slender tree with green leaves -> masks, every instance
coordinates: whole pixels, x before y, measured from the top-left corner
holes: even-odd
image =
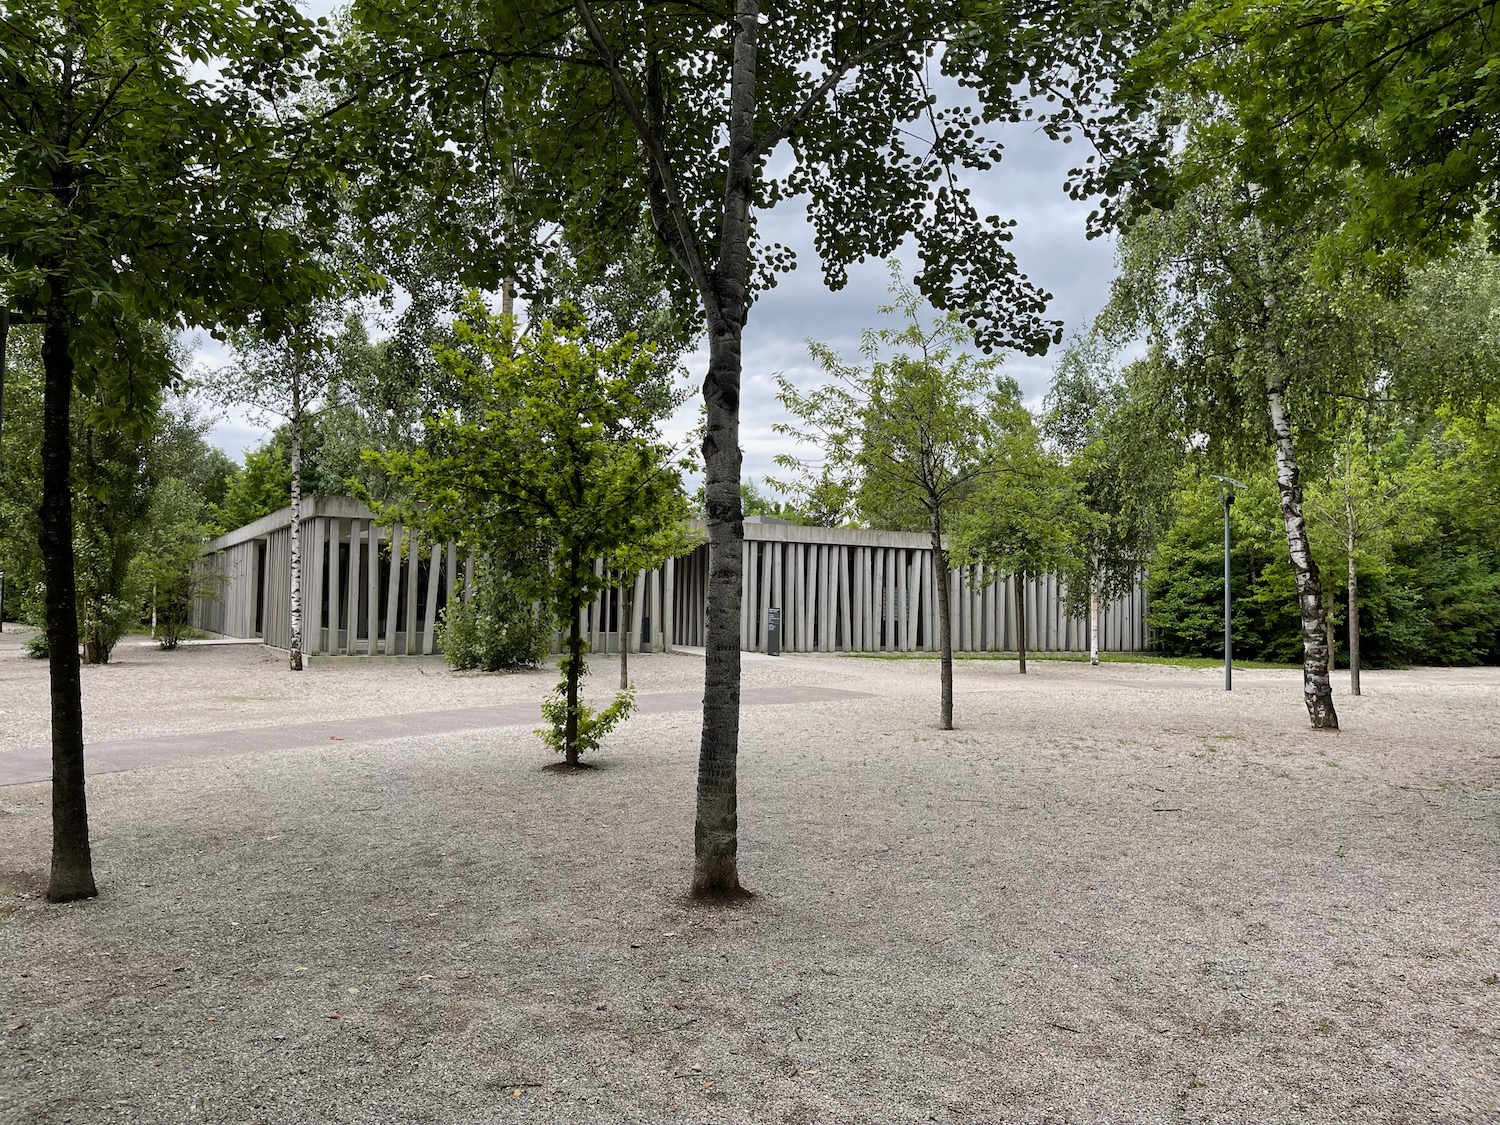
[[[966,348],[973,338],[956,312],[925,324],[921,295],[902,282],[893,263],[892,303],[879,312],[901,317],[902,327],[865,331],[861,348],[864,364],[848,364],[824,344],[809,345],[830,381],[805,393],[784,376],[778,376],[778,397],[794,420],[773,429],[817,450],[815,461],[781,454],[776,462],[798,476],[777,486],[808,503],[831,489],[855,499],[856,510],[875,526],[920,530],[930,535],[939,619],[941,729],[953,730],[953,673],[948,545],[945,537],[964,519],[972,499],[988,478],[1011,471],[1017,438],[1032,429],[1015,381],[1000,373],[1000,358],[977,358]]]
[[[1303,499],[1304,462],[1327,450],[1348,401],[1369,394],[1378,338],[1370,329],[1379,296],[1354,282],[1323,285],[1311,261],[1321,235],[1339,224],[1342,215],[1309,195],[1307,208],[1294,225],[1275,226],[1253,213],[1257,188],[1228,174],[1179,194],[1168,211],[1146,211],[1128,229],[1121,243],[1121,270],[1103,320],[1108,332],[1145,335],[1150,351],[1132,370],[1147,395],[1171,407],[1183,436],[1201,434],[1214,461],[1221,464],[1252,463],[1274,452],[1288,554],[1295,577],[1304,637],[1304,699],[1313,727],[1337,730],[1338,720],[1332,695],[1322,577],[1309,543]]]
[[[202,324],[230,323],[277,304],[279,294],[323,280],[301,268],[295,233],[267,220],[291,187],[285,129],[268,111],[293,96],[319,37],[290,1],[268,0],[253,10],[197,0],[167,5],[141,0],[39,0],[7,9],[0,26],[0,252],[13,309],[43,319],[44,409],[40,543],[45,572],[53,735],[53,857],[48,899],[62,901],[94,896],[84,777],[69,425],[77,365],[106,354],[113,342],[107,325],[123,315],[144,322],[183,318]]]
[[[1167,416],[1115,364],[1115,353],[1101,336],[1090,334],[1073,340],[1061,357],[1045,405],[1043,432],[1066,462],[1087,517],[1087,532],[1079,536],[1078,552],[1065,569],[1071,603],[1081,602],[1086,591],[1091,664],[1099,664],[1100,604],[1133,590],[1169,517],[1171,493],[1185,447]]]
[[[555,745],[571,768],[580,765],[580,755],[628,711],[628,697],[595,716],[580,700],[580,682],[586,668],[582,610],[612,579],[595,571],[595,562],[657,541],[683,514],[680,469],[658,426],[676,403],[659,393],[662,374],[653,354],[629,336],[606,347],[587,343],[585,326],[557,327],[546,321],[520,336],[513,317],[493,315],[472,296],[464,319],[453,325],[456,346],[439,352],[438,360],[465,388],[470,407],[428,420],[425,445],[414,451],[370,455],[384,469],[402,479],[411,499],[385,508],[392,516],[427,527],[434,535],[478,546],[518,537],[536,537],[548,546],[550,557],[537,592],[565,639],[561,685],[548,713],[558,718]]]
[[[1361,671],[1359,571],[1378,569],[1389,553],[1398,525],[1402,534],[1415,540],[1434,523],[1428,510],[1435,466],[1431,444],[1424,443],[1413,451],[1400,439],[1383,444],[1375,441],[1364,427],[1351,426],[1333,457],[1328,472],[1313,481],[1306,496],[1315,547],[1321,547],[1325,559],[1342,555],[1346,570],[1346,623],[1351,695],[1361,696]]]
[[[273,331],[249,330],[232,333],[235,361],[206,377],[205,385],[218,400],[240,404],[261,420],[276,418],[286,423],[289,441],[290,565],[290,612],[289,669],[303,671],[303,625],[301,535],[303,484],[303,447],[309,423],[336,381],[340,351],[341,309],[327,303],[310,306]]]
[[[971,176],[1001,161],[1003,126],[1027,121],[1058,140],[1081,137],[1092,149],[1066,188],[1081,198],[1099,194],[1101,221],[1113,216],[1120,187],[1160,155],[1165,137],[1113,80],[1123,59],[1151,29],[1148,10],[1128,0],[1076,6],[1048,0],[798,0],[765,8],[756,0],[651,0],[635,6],[584,0],[561,4],[508,0],[407,9],[361,0],[352,6],[347,44],[351,99],[386,127],[362,138],[381,153],[378,164],[426,193],[441,183],[433,229],[453,230],[459,201],[485,198],[475,269],[532,286],[543,257],[532,236],[561,226],[590,261],[606,261],[633,238],[646,212],[677,297],[699,315],[708,340],[703,448],[710,564],[704,703],[695,824],[694,895],[720,898],[738,895],[737,773],[742,545],[740,410],[743,337],[754,298],[795,262],[791,252],[756,233],[760,215],[805,201],[827,284],[840,288],[851,265],[914,237],[923,263],[915,284],[939,308],[960,309],[985,345],[1043,351],[1059,331],[1044,315],[1046,295],[1025,277],[1009,248],[1011,222],[977,208]],[[376,207],[407,192],[371,182]]]
[[[1019,673],[1026,674],[1027,630],[1025,588],[1027,581],[1048,573],[1065,573],[1098,533],[1098,523],[1083,503],[1078,483],[1061,463],[1042,448],[1038,436],[1033,429],[1030,443],[1013,439],[1008,472],[990,477],[979,491],[956,538],[955,556],[967,563],[982,563],[990,573],[1013,575],[1015,589]]]
[[[701,532],[694,530],[689,523],[691,508],[685,496],[678,496],[676,503],[676,516],[665,519],[654,533],[644,539],[624,544],[604,560],[608,569],[619,576],[619,650],[620,690],[625,691],[631,687],[629,679],[629,654],[634,638],[629,635],[634,614],[636,584],[640,573],[659,568],[668,561],[690,553],[701,540]]]

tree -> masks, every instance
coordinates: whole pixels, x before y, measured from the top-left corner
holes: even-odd
[[[810,499],[831,490],[855,498],[859,512],[878,526],[920,529],[930,535],[939,620],[941,729],[953,730],[953,679],[949,566],[945,537],[964,516],[969,502],[986,478],[1008,471],[1015,432],[1031,427],[1015,382],[999,373],[999,359],[978,359],[964,349],[968,335],[958,313],[949,313],[930,326],[923,324],[920,296],[902,283],[893,262],[893,304],[880,308],[883,315],[900,314],[904,327],[865,331],[860,351],[869,367],[845,364],[829,347],[813,343],[810,350],[831,381],[805,394],[786,378],[778,375],[778,397],[795,421],[775,425],[774,430],[812,446],[827,460],[821,467],[790,455],[777,456],[778,464],[801,475],[795,482],[778,486]]]
[[[993,573],[1009,573],[1015,577],[1019,672],[1026,674],[1027,625],[1024,587],[1027,580],[1049,572],[1062,572],[1082,551],[1084,543],[1095,534],[1094,523],[1080,501],[1077,484],[1062,465],[1042,451],[1033,431],[1031,449],[1018,448],[1012,453],[1010,472],[987,479],[959,533],[956,554],[963,561],[980,563]]]
[[[1308,540],[1302,493],[1303,459],[1325,448],[1345,402],[1369,395],[1376,372],[1371,307],[1379,298],[1354,284],[1321,285],[1310,262],[1320,234],[1337,225],[1340,216],[1312,198],[1297,224],[1276,227],[1253,214],[1255,187],[1227,175],[1179,194],[1168,211],[1147,211],[1128,230],[1122,242],[1121,269],[1105,319],[1106,331],[1145,331],[1152,350],[1133,370],[1152,396],[1173,405],[1182,435],[1204,434],[1212,457],[1222,463],[1255,461],[1269,445],[1274,452],[1285,535],[1296,585],[1304,638],[1304,699],[1314,728],[1338,729],[1331,689],[1322,579]]]
[[[1382,562],[1390,549],[1392,534],[1400,523],[1405,534],[1416,539],[1430,522],[1426,492],[1434,466],[1430,447],[1413,453],[1402,448],[1376,448],[1360,427],[1351,427],[1341,448],[1335,454],[1330,473],[1313,484],[1308,497],[1308,513],[1332,541],[1324,544],[1325,557],[1342,554],[1346,563],[1347,645],[1352,696],[1361,695],[1359,570]],[[1394,461],[1403,452],[1408,454],[1399,464]]]
[[[302,453],[308,424],[336,379],[338,309],[327,304],[310,306],[277,332],[241,331],[231,337],[236,355],[235,361],[212,375],[207,383],[218,398],[243,405],[262,418],[277,417],[286,423],[289,444],[290,560],[290,671],[303,671],[302,611],[301,509],[303,490]]]
[[[76,364],[77,393],[72,443],[79,456],[74,466],[76,514],[74,548],[78,581],[78,613],[84,660],[90,664],[107,664],[120,637],[138,620],[139,600],[129,586],[132,561],[145,528],[162,467],[152,448],[169,424],[163,391],[177,376],[179,356],[172,335],[160,325],[143,325],[123,317],[114,323],[115,344],[102,354]]]
[[[289,95],[300,76],[294,63],[317,39],[291,3],[269,0],[252,11],[192,0],[166,7],[146,0],[39,0],[9,9],[0,25],[0,252],[13,309],[43,320],[44,399],[39,544],[45,576],[53,739],[53,853],[48,899],[62,901],[94,896],[85,789],[73,532],[71,418],[76,366],[113,346],[110,325],[124,315],[142,322],[185,316],[208,325],[239,320],[307,277],[295,269],[297,237],[265,220],[287,189],[288,154],[276,148],[282,132],[263,111]],[[211,78],[194,72],[213,60]],[[126,394],[123,411],[138,409]]]
[[[1100,602],[1125,595],[1135,586],[1166,523],[1170,496],[1183,447],[1152,399],[1141,395],[1127,377],[1113,368],[1113,353],[1103,338],[1092,334],[1073,340],[1060,359],[1046,403],[1044,432],[1065,459],[1087,518],[1087,533],[1080,537],[1077,555],[1065,567],[1071,601],[1077,601],[1076,592],[1086,590],[1091,664],[1098,665]]]
[[[851,264],[915,236],[923,263],[915,284],[939,308],[961,308],[985,344],[1043,351],[1058,331],[1043,315],[1046,296],[1022,275],[1008,247],[1009,223],[976,209],[967,175],[998,163],[1003,149],[987,126],[1031,120],[1052,137],[1085,136],[1098,152],[1067,186],[1080,197],[1102,192],[1101,218],[1113,216],[1116,188],[1161,148],[1162,137],[1110,80],[1141,31],[1132,2],[1068,5],[1045,0],[878,0],[853,6],[833,0],[796,0],[763,14],[758,0],[653,0],[637,6],[504,0],[415,11],[369,1],[353,5],[348,43],[353,92],[372,119],[395,124],[369,141],[382,147],[382,165],[456,202],[493,190],[476,265],[492,277],[515,276],[524,291],[540,257],[530,236],[551,223],[602,262],[634,236],[646,211],[678,298],[696,306],[708,338],[704,456],[710,565],[704,703],[695,830],[694,894],[711,898],[740,894],[737,858],[737,754],[739,729],[741,540],[739,412],[742,338],[754,296],[794,263],[788,250],[756,237],[757,214],[805,196],[827,283],[840,288]]]
[[[130,565],[141,590],[149,591],[152,634],[163,650],[174,650],[191,625],[193,604],[196,598],[215,596],[219,591],[199,570],[198,564],[208,528],[204,521],[207,504],[203,496],[184,480],[176,476],[164,479],[155,489],[139,548]]]
[[[1493,0],[1424,0],[1420,3],[1351,4],[1340,0],[1199,0],[1182,6],[1165,35],[1137,61],[1137,78],[1200,96],[1215,95],[1231,114],[1214,133],[1197,164],[1211,176],[1230,166],[1267,191],[1261,206],[1275,209],[1274,221],[1284,221],[1301,211],[1310,164],[1325,194],[1348,202],[1354,222],[1334,232],[1340,241],[1404,256],[1412,246],[1436,255],[1465,238],[1477,216],[1500,206],[1500,138],[1495,125],[1500,109],[1500,5]]]
[[[526,336],[517,336],[513,317],[491,315],[475,296],[453,331],[459,347],[443,351],[438,358],[465,385],[472,409],[429,419],[424,448],[373,455],[377,462],[406,483],[411,500],[385,509],[427,527],[434,535],[482,547],[516,537],[537,537],[550,551],[539,595],[566,638],[561,687],[546,713],[558,719],[555,743],[570,767],[629,707],[629,692],[597,716],[580,703],[579,684],[585,669],[581,611],[611,580],[593,570],[596,561],[650,543],[679,518],[682,503],[680,474],[657,428],[674,403],[657,392],[661,374],[651,352],[628,337],[605,348],[587,343],[582,326],[560,327],[544,322]]]
[[[645,539],[624,544],[606,560],[607,567],[620,576],[619,596],[620,691],[629,690],[629,652],[633,638],[627,636],[633,620],[636,577],[640,572],[654,570],[669,560],[690,553],[701,538],[688,524],[690,508],[685,497],[679,497],[669,505],[675,508],[675,514],[667,515],[657,530]]]

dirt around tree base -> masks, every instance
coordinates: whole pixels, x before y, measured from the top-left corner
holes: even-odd
[[[731,910],[688,901],[699,716],[689,711],[637,714],[610,739],[588,786],[559,786],[528,728],[309,746],[90,778],[99,900],[48,907],[31,876],[6,878],[0,892],[0,1122],[471,1125],[495,1123],[972,1123],[1044,1125],[1488,1123],[1500,1119],[1500,672],[1367,674],[1362,698],[1338,694],[1342,733],[1309,730],[1297,673],[1242,672],[1226,697],[1213,670],[1051,664],[959,663],[954,732],[938,732],[935,664],[793,657],[745,663],[746,684],[859,688],[878,698],[745,708],[741,762],[739,870],[759,895]],[[0,788],[0,868],[45,872],[49,837],[46,785]],[[643,692],[689,689],[702,664],[682,657],[641,657]],[[342,700],[343,680],[314,668],[296,684],[299,717],[315,688]],[[172,698],[202,698],[192,668],[224,670],[235,658],[219,654],[180,673]],[[279,689],[250,668],[233,690],[258,697]],[[142,709],[156,705],[143,673],[135,694]],[[421,712],[459,688],[440,680]],[[170,702],[156,711],[158,729],[175,730]],[[121,711],[122,731],[149,721]]]

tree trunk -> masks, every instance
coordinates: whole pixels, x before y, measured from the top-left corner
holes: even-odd
[[[1358,583],[1354,537],[1351,531],[1348,541],[1347,606],[1348,660],[1350,674],[1351,692],[1353,696],[1361,696],[1360,671],[1360,628],[1358,606]]]
[[[581,561],[579,548],[573,547],[570,558],[569,630],[565,671],[566,677],[566,710],[564,728],[564,743],[565,761],[568,766],[578,767],[580,758],[578,740],[579,694],[580,675],[583,664],[583,644],[580,618],[582,607],[578,592],[581,588],[580,579]]]
[[[704,391],[707,408],[707,429],[704,443],[709,560],[704,707],[698,776],[695,824],[695,865],[692,892],[695,897],[726,897],[740,892],[737,864],[737,757],[740,709],[741,659],[739,625],[743,563],[743,516],[739,489],[741,457],[738,441],[738,398],[741,356],[739,331],[721,331],[710,335],[709,372]]]
[[[758,4],[755,0],[736,0],[727,142],[729,147],[717,264],[703,293],[709,338],[709,364],[704,386],[706,424],[704,441],[706,512],[710,553],[706,623],[705,693],[695,818],[695,860],[692,895],[699,898],[727,898],[742,894],[737,868],[737,768],[741,667],[739,627],[743,570],[743,513],[739,491],[742,463],[739,441],[739,411],[742,368],[742,337],[748,305],[750,204],[757,163],[755,153]]]
[[[630,580],[622,583],[620,589],[620,617],[618,631],[620,654],[620,690],[627,690],[629,686],[628,661],[634,600],[635,583],[633,574]]]
[[[940,730],[953,730],[953,664],[951,630],[951,614],[948,561],[942,543],[941,525],[935,513],[930,522],[934,572],[937,590],[940,642],[940,679],[941,683]]]
[[[1099,627],[1100,599],[1099,579],[1097,573],[1090,576],[1090,618],[1089,622],[1090,654],[1090,662],[1092,666],[1098,666],[1100,662],[1099,657]]]
[[[66,278],[52,277],[43,343],[44,403],[41,458],[43,494],[40,515],[39,543],[45,582],[45,610],[49,657],[53,768],[52,789],[53,845],[48,901],[63,902],[94,897],[97,893],[92,871],[85,783],[81,683],[72,508],[70,415],[74,365],[70,354],[71,312]]]
[[[1313,727],[1320,729],[1338,729],[1338,721],[1332,698],[1329,670],[1330,653],[1327,641],[1322,589],[1319,573],[1309,545],[1304,517],[1299,469],[1284,398],[1285,382],[1273,375],[1267,377],[1266,390],[1274,437],[1278,487],[1281,510],[1298,597],[1304,650],[1303,668],[1305,702]]]
[[[7,370],[6,360],[10,318],[8,299],[0,302],[0,487],[3,487],[3,440],[4,392]],[[5,588],[4,573],[0,570],[0,631],[3,631],[4,617],[4,600]]]
[[[1025,575],[1017,574],[1014,578],[1016,586],[1016,598],[1018,641],[1019,673],[1026,674],[1026,640]]]
[[[290,671],[303,671],[302,569],[301,552],[301,435],[302,415],[300,397],[296,392],[294,383],[294,397],[290,428],[291,492],[290,555]],[[396,581],[400,560],[392,559],[392,583]],[[391,635],[394,636],[394,622],[391,622]],[[408,617],[413,616],[408,606]]]

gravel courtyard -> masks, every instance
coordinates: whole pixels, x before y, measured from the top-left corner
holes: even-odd
[[[1335,682],[1343,732],[1310,731],[1294,672],[1240,672],[1226,697],[1219,672],[1124,664],[961,662],[953,733],[936,730],[936,663],[808,656],[746,659],[740,806],[741,876],[757,897],[733,909],[687,902],[702,659],[686,653],[636,658],[642,707],[583,774],[554,773],[528,718],[554,674],[454,675],[435,663],[317,664],[298,677],[258,647],[192,647],[167,655],[127,641],[113,666],[84,670],[88,737],[105,764],[112,745],[178,735],[171,756],[89,779],[99,900],[56,908],[41,901],[50,837],[46,783],[0,786],[0,1123],[465,1125],[494,1122],[893,1123],[1444,1123],[1500,1121],[1500,669],[1367,673],[1360,700]],[[0,633],[0,769],[47,744],[46,671]],[[422,733],[427,712],[451,715],[456,729]],[[602,696],[618,674],[601,658],[592,687]]]

